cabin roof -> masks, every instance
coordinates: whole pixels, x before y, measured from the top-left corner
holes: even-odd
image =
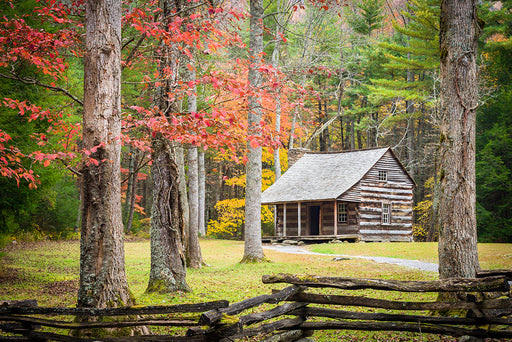
[[[347,191],[366,175],[371,168],[379,161],[388,150],[394,155],[389,147],[354,151],[334,152],[307,152],[293,165],[271,186],[262,193],[261,200],[262,204],[282,203],[287,202],[329,200],[334,200]]]

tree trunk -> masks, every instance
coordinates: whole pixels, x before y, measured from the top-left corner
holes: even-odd
[[[276,114],[275,121],[275,128],[276,134],[279,134],[281,129],[281,114],[282,110],[281,105],[281,99],[280,95],[277,94],[275,100],[276,109],[275,116]],[[274,165],[275,181],[277,181],[281,176],[280,150],[279,146],[274,151]]]
[[[129,230],[127,226],[129,211],[130,210],[131,198],[130,196],[132,192],[133,178],[133,171],[135,167],[134,164],[134,149],[131,145],[129,149],[128,173],[127,187],[125,197],[125,204],[123,210],[123,219],[125,235],[129,233]]]
[[[97,150],[90,155],[94,162],[87,161],[83,164],[81,189],[82,209],[80,272],[80,282],[78,294],[78,307],[114,307],[134,304],[134,300],[130,293],[126,277],[124,259],[123,225],[122,221],[120,160],[121,146],[116,139],[121,133],[121,0],[102,1],[92,0],[86,2],[86,39],[84,59],[84,103],[83,126],[83,146],[88,151],[97,146]]]
[[[462,1],[452,0],[443,0],[441,6],[440,37],[441,77],[441,123],[439,179],[440,184],[439,213],[439,272],[441,278],[456,277],[474,277],[479,268],[477,245],[475,202],[475,113],[478,99],[477,88],[478,83],[476,64],[477,40],[479,31],[475,0]]]
[[[280,27],[284,24],[282,21],[283,18],[282,1],[278,0],[277,3],[277,23],[276,28],[274,48],[272,54],[272,66],[277,70],[279,67],[280,45],[280,36],[282,28]],[[275,95],[275,128],[276,134],[279,134],[281,127],[281,112],[282,114],[281,97],[279,92],[280,88]],[[280,152],[280,148],[276,148],[274,151],[274,164],[275,182],[279,179],[281,175]],[[276,74],[277,77],[277,71]]]
[[[200,235],[205,236],[206,234],[205,222],[205,218],[206,190],[205,185],[206,187],[205,162],[205,155],[203,151],[198,151],[198,231]]]
[[[199,242],[198,233],[199,217],[198,213],[199,207],[198,190],[199,192],[198,179],[198,150],[196,146],[188,149],[188,156],[189,196],[189,208],[190,216],[189,235],[187,257],[189,267],[196,268],[201,268],[203,262]]]
[[[245,208],[245,247],[242,262],[261,262],[264,258],[261,239],[261,185],[262,163],[262,146],[252,147],[248,141],[247,147],[248,151],[248,160],[246,164],[246,185]],[[248,79],[250,88],[254,93],[249,96],[248,113],[248,136],[255,136],[260,134],[258,131],[260,119],[262,118],[261,97],[259,93],[262,81],[262,76],[259,70],[262,58],[263,46],[263,0],[250,0],[250,37],[249,48],[251,64],[250,65]]]
[[[150,278],[146,292],[156,292],[163,293],[190,290],[185,280],[186,272],[186,263],[182,237],[184,229],[181,213],[178,183],[178,172],[169,141],[160,133],[156,133],[152,141],[152,155],[153,199],[151,215],[151,261]],[[160,86],[156,87],[154,102],[163,116],[168,117],[170,112],[178,110],[175,102],[170,102],[168,94],[173,91],[171,85],[175,83],[178,70],[177,60],[178,50],[176,45],[167,45],[162,41],[158,49],[159,57],[159,73],[163,79]],[[167,20],[171,20],[171,14],[175,11],[179,11],[179,1],[173,2],[166,0],[161,0],[162,16]]]
[[[201,268],[203,261],[198,236],[200,232],[200,223],[199,176],[198,148],[195,147],[190,148],[188,153],[189,179],[189,213],[190,217],[189,226],[189,236],[187,253],[188,265],[193,268]],[[195,85],[188,97],[188,110],[191,114],[197,112],[197,97],[195,93],[196,90]],[[196,76],[194,68],[195,64],[194,60],[191,57],[188,61],[192,68],[188,73],[188,77],[189,81],[196,81]]]
[[[178,181],[178,173],[177,166],[173,159],[170,143],[158,132],[152,142],[152,156],[153,162],[151,171],[153,176],[153,205],[151,215],[151,261],[150,278],[146,292],[153,292],[164,293],[190,290],[186,282],[186,266],[185,255],[181,238],[181,233],[183,229],[183,221],[181,220]]]
[[[181,204],[182,211],[180,213],[183,221],[183,225],[182,240],[184,244],[184,249],[188,250],[189,219],[189,206],[187,192],[187,185],[185,169],[184,150],[181,144],[175,143],[173,150],[178,170],[178,177],[179,197]]]
[[[127,196],[129,196],[129,200],[128,215],[127,222],[125,228],[125,233],[130,233],[132,229],[133,219],[134,215],[135,205],[137,186],[137,171],[134,169],[138,166],[139,158],[138,152],[132,152],[133,158],[133,166],[130,166],[132,170],[130,172],[130,178],[132,183],[130,188],[130,192],[127,192]]]
[[[294,112],[292,119],[291,128],[290,127],[289,142],[288,149],[292,149],[294,146],[294,139],[295,129],[298,113],[297,109],[295,109]]]

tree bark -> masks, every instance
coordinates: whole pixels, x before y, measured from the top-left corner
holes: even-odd
[[[186,266],[185,255],[181,237],[183,229],[179,196],[178,179],[178,171],[172,155],[169,142],[158,132],[152,142],[152,151],[153,162],[151,171],[153,176],[153,203],[151,215],[151,263],[149,283],[146,292],[153,292],[164,293],[190,290],[186,282]]]
[[[163,293],[190,290],[186,282],[186,263],[182,237],[184,228],[181,212],[178,184],[178,169],[174,160],[170,142],[160,133],[156,133],[152,141],[152,156],[153,162],[151,171],[153,179],[153,202],[151,214],[151,262],[150,277],[146,291]],[[169,101],[169,93],[173,91],[171,85],[175,83],[178,70],[177,60],[178,50],[176,45],[167,45],[161,41],[158,51],[159,55],[159,73],[163,78],[160,86],[156,87],[153,101],[163,116],[168,118],[170,112],[177,111],[177,103]],[[171,20],[171,14],[175,11],[179,11],[179,1],[161,0],[160,5],[163,11],[162,16]]]
[[[189,236],[187,254],[188,266],[194,268],[201,268],[203,262],[199,243],[198,232],[199,234],[198,228],[199,222],[198,218],[199,202],[198,193],[199,189],[198,182],[198,150],[196,146],[188,149],[188,156],[189,196],[189,209],[190,215]]]
[[[129,149],[128,173],[127,188],[125,198],[125,204],[123,210],[123,218],[124,228],[125,234],[129,233],[129,229],[127,228],[127,224],[130,205],[130,195],[132,192],[132,182],[133,178],[132,176],[134,168],[134,161],[133,148],[131,145]]]
[[[477,42],[479,32],[475,0],[462,1],[450,0],[443,0],[441,6],[440,37],[441,77],[441,123],[439,179],[440,184],[439,213],[439,272],[441,278],[456,277],[474,277],[479,268],[477,242],[475,200],[475,129],[476,109],[478,101],[477,86],[478,82],[476,64]]]
[[[206,234],[205,222],[206,188],[205,162],[205,155],[203,151],[198,151],[198,231],[200,235],[205,236]]]
[[[279,0],[277,3],[277,10],[278,14],[276,18],[277,21],[276,28],[274,48],[272,54],[272,65],[276,70],[279,68],[280,46],[280,36],[282,28],[281,27],[285,25],[283,22],[284,13],[283,6],[283,1]],[[281,128],[281,116],[282,110],[281,97],[279,91],[275,95],[275,130],[278,135]],[[280,178],[281,174],[280,151],[279,147],[274,150],[274,164],[275,182]],[[277,77],[277,71],[276,74]]]
[[[187,187],[185,167],[184,152],[183,145],[176,143],[174,146],[173,150],[178,170],[178,177],[179,197],[181,205],[182,210],[180,213],[183,221],[183,225],[182,240],[184,244],[184,249],[188,251],[188,238],[190,222],[189,207],[187,192]]]
[[[114,307],[134,304],[134,300],[130,293],[126,277],[124,259],[123,225],[122,221],[120,160],[121,146],[117,139],[121,133],[121,0],[92,0],[86,2],[86,39],[84,59],[84,103],[83,126],[83,147],[92,152],[90,156],[95,162],[86,161],[82,168],[81,196],[82,202],[82,217],[80,251],[80,284],[78,294],[78,307]],[[97,147],[96,152],[90,150]]]
[[[130,165],[131,171],[130,170],[131,187],[129,187],[130,191],[127,191],[127,196],[129,196],[129,200],[128,215],[127,222],[125,228],[125,232],[129,234],[132,230],[132,227],[135,207],[135,203],[137,187],[137,173],[134,169],[138,166],[139,158],[138,153],[134,151],[131,153],[136,155],[133,158],[133,165]]]
[[[264,260],[261,238],[261,185],[262,163],[262,146],[252,147],[248,141],[247,147],[248,151],[248,160],[246,164],[246,185],[245,208],[245,247],[242,262],[259,262]],[[252,93],[249,97],[248,112],[248,136],[254,136],[261,135],[258,131],[262,114],[260,89],[262,81],[262,76],[259,70],[262,58],[263,46],[263,4],[262,0],[250,0],[250,32],[249,53],[250,65],[248,78],[250,89]]]
[[[190,217],[189,224],[188,246],[187,251],[188,265],[193,268],[201,268],[203,261],[198,236],[200,232],[200,200],[199,195],[200,191],[199,178],[199,154],[198,149],[196,146],[189,148],[188,154],[189,197],[189,213]],[[188,96],[188,110],[191,114],[197,112],[197,95],[195,94],[196,88],[195,85]],[[193,59],[189,57],[188,61],[192,68],[188,73],[188,77],[189,81],[196,81],[196,74],[194,69],[195,63]]]

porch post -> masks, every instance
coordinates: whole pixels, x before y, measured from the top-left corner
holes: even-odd
[[[274,205],[274,231],[276,236],[279,236],[279,234],[277,222],[277,218],[278,214],[277,209],[277,205]]]
[[[283,206],[283,236],[287,236],[286,231],[286,218],[287,214],[286,211],[286,203],[284,203]]]
[[[298,217],[298,236],[301,236],[301,202],[298,202],[298,209],[297,213]]]
[[[336,199],[334,202],[334,233],[336,237],[338,234],[338,204]]]

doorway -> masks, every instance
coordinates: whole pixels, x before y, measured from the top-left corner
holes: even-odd
[[[320,206],[310,206],[309,209],[309,227],[310,235],[319,235],[320,212]]]

